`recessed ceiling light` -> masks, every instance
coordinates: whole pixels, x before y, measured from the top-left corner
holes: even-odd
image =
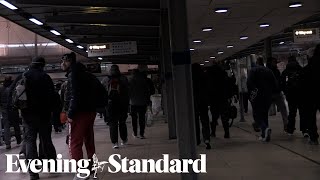
[[[241,40],[245,40],[248,39],[248,36],[241,36],[240,38]]]
[[[17,10],[18,8],[10,3],[4,0],[0,0],[0,4],[1,4],[12,10]]]
[[[80,45],[76,46],[80,49],[83,49],[84,47]]]
[[[102,57],[98,57],[99,60],[103,60],[103,58]]]
[[[194,48],[190,48],[190,51],[194,51],[195,49]]]
[[[206,60],[205,63],[209,63],[211,61]]]
[[[215,56],[211,56],[210,59],[215,59],[216,57]]]
[[[300,2],[292,2],[294,3],[289,3],[289,8],[295,8],[302,7],[302,3]]]
[[[70,39],[65,39],[66,41],[70,43],[75,43]]]
[[[61,35],[60,33],[55,30],[51,30],[50,32],[58,36]]]
[[[34,18],[30,18],[29,20],[34,23],[38,25],[43,25],[43,23],[38,20]]]
[[[270,24],[266,23],[263,23],[261,24],[258,25],[262,28],[265,28],[270,26]]]
[[[204,64],[202,63],[199,65],[204,66]]]
[[[209,32],[213,30],[213,28],[209,27],[205,27],[207,28],[203,28],[202,31],[205,32]]]
[[[224,13],[228,12],[228,9],[226,8],[219,8],[215,9],[215,12],[218,13]]]
[[[223,54],[225,52],[222,51],[218,51],[218,54]]]
[[[235,46],[231,45],[227,45],[227,48],[233,48]]]
[[[285,43],[286,42],[281,41],[283,42],[278,43],[281,45]]]
[[[194,43],[201,43],[203,41],[199,40],[193,40]]]

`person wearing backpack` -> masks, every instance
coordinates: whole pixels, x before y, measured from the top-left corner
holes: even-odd
[[[129,81],[129,85],[130,107],[131,111],[130,113],[132,118],[133,136],[136,138],[145,139],[145,127],[147,107],[150,103],[150,97],[153,92],[154,95],[154,89],[153,84],[151,80],[147,78],[147,74],[146,73],[148,69],[148,67],[143,65],[139,65],[137,69],[133,71],[133,75],[131,79]],[[140,132],[138,137],[138,116],[139,118],[139,124]]]
[[[51,115],[53,111],[53,104],[54,86],[52,80],[49,75],[44,72],[45,59],[41,57],[37,57],[32,60],[29,70],[24,73],[23,74],[21,79],[17,81],[15,88],[13,88],[13,103],[16,108],[20,109],[23,119],[23,125],[25,129],[25,146],[26,158],[31,160],[36,159],[56,159],[56,151],[52,141],[51,134],[52,130],[51,119]],[[39,179],[39,174],[30,172],[30,179],[32,180]],[[40,141],[39,150],[39,154],[38,156],[37,143],[36,145],[38,133]],[[20,92],[18,87],[23,87],[24,91]],[[21,96],[24,96],[24,99],[20,99]],[[24,95],[20,95],[24,93]]]
[[[296,116],[297,110],[299,110],[300,118],[300,130],[306,138],[308,136],[305,121],[301,115],[301,98],[300,100],[301,78],[302,68],[297,61],[295,56],[290,56],[288,60],[288,64],[286,65],[286,69],[282,72],[281,76],[281,80],[280,84],[288,102],[289,112],[288,120],[287,133],[291,136],[294,132],[295,128]]]
[[[86,67],[81,63],[76,61],[76,54],[73,52],[63,55],[61,62],[61,67],[63,71],[67,72],[65,76],[69,79],[66,85],[65,100],[64,107],[63,111],[67,113],[68,120],[69,124],[69,150],[71,158],[77,161],[83,158],[83,154],[82,147],[84,143],[88,158],[91,159],[95,153],[94,131],[93,127],[96,115],[97,103],[98,96],[100,95],[99,83],[104,91],[104,89],[97,78],[90,73],[86,71]],[[74,180],[79,179],[75,174]],[[92,164],[89,165],[88,169],[91,169]],[[103,99],[102,96],[98,98]]]
[[[4,127],[4,138],[6,146],[6,149],[11,149],[11,137],[10,126],[12,125],[14,128],[16,140],[18,145],[22,142],[20,126],[19,125],[19,113],[17,109],[12,108],[10,101],[9,103],[10,86],[12,83],[11,75],[7,77],[5,77],[5,79],[3,83],[3,87],[0,90],[0,108],[2,116],[2,120]]]
[[[278,84],[276,89],[274,90],[272,98],[272,104],[270,107],[269,113],[270,112],[271,112],[270,115],[276,115],[275,108],[274,104],[275,105],[276,105],[280,112],[282,117],[283,123],[283,128],[284,132],[287,132],[288,118],[288,112],[285,103],[285,99],[282,91],[280,81],[281,83],[281,74],[277,66],[277,62],[278,63],[276,58],[275,58],[272,57],[267,59],[267,68],[271,70],[274,75],[276,79],[277,84]]]
[[[119,148],[118,139],[118,135],[120,132],[120,137],[122,141],[120,145],[126,145],[128,141],[128,134],[127,129],[126,120],[128,116],[129,103],[128,84],[128,80],[125,76],[121,75],[118,65],[112,65],[110,71],[110,75],[102,80],[103,85],[108,93],[108,99],[107,112],[109,120],[108,119],[110,130],[110,136],[113,146],[111,146],[115,149]]]
[[[261,135],[259,138],[260,141],[265,142],[269,142],[271,139],[271,133],[272,131],[269,126],[268,113],[270,107],[272,103],[272,97],[273,93],[277,90],[278,84],[276,79],[273,73],[270,69],[265,67],[263,62],[263,58],[258,58],[256,62],[252,62],[253,66],[248,75],[247,84],[248,90],[250,97],[250,101],[252,105],[253,117],[254,121],[253,125],[254,129],[258,132],[257,130],[261,131]]]

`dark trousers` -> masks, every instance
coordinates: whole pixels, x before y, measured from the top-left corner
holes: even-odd
[[[248,112],[248,108],[249,94],[248,92],[241,92],[242,97],[243,99],[242,98],[243,102],[244,112],[247,113]],[[241,103],[240,101],[239,103]]]
[[[315,140],[319,138],[319,135],[317,131],[318,130],[317,125],[317,117],[316,115],[319,108],[318,107],[318,106],[311,101],[309,102],[305,102],[302,107],[301,110],[303,118],[304,119],[305,119],[306,128],[311,140]]]
[[[222,124],[224,129],[225,133],[229,133],[229,126],[228,109],[228,103],[227,101],[223,102],[221,100],[221,102],[216,104],[212,104],[210,105],[210,109],[212,116],[211,129],[213,134],[214,133],[215,135],[216,129],[216,125],[217,127],[219,117],[221,117]]]
[[[60,112],[62,111],[55,111],[57,112],[53,112],[51,122],[52,120],[52,125],[53,125],[56,132],[59,132],[62,128],[62,124],[60,120]]]
[[[113,107],[109,105],[109,111],[108,109],[109,115],[110,120],[109,118],[110,135],[111,141],[113,144],[118,143],[118,135],[120,132],[120,137],[123,141],[127,141],[128,136],[127,129],[126,121],[128,116],[128,106],[113,106]]]
[[[29,114],[24,116],[24,122],[25,134],[26,158],[29,159],[56,159],[56,151],[54,146],[52,142],[51,134],[52,130],[52,126],[50,120],[51,113],[46,113],[48,114],[39,114],[35,115],[33,114]],[[39,147],[39,152],[38,154],[37,147],[37,143],[36,145],[37,137],[39,135],[40,142]],[[35,173],[30,172],[31,176]]]
[[[137,136],[138,128],[138,120],[139,118],[139,122],[140,136],[144,136],[145,130],[145,125],[146,119],[145,115],[146,115],[147,108],[146,104],[145,106],[141,106],[131,105],[131,112],[130,112],[132,119],[132,123],[134,135]]]
[[[74,115],[73,122],[69,123],[69,150],[71,158],[77,160],[83,159],[83,153],[82,149],[84,143],[85,144],[86,152],[87,152],[87,156],[89,159],[92,158],[95,152],[94,132],[93,127],[96,114],[95,112],[79,112]]]
[[[19,116],[18,111],[12,110],[4,110],[6,111],[2,111],[3,122],[4,132],[4,140],[6,145],[10,145],[11,143],[11,134],[10,127],[13,126],[14,128],[15,135],[17,142],[21,142],[21,132],[19,124]]]
[[[289,110],[288,120],[288,124],[287,129],[289,133],[293,133],[295,129],[296,117],[297,112],[299,109],[300,123],[300,131],[305,132],[306,132],[307,129],[306,124],[306,120],[303,115],[304,111],[302,110],[301,103],[297,100],[297,96],[296,98],[287,98]]]
[[[210,141],[210,125],[208,113],[208,106],[206,105],[195,105],[195,118],[196,136],[197,144],[200,144],[201,141],[200,136],[200,122],[201,120],[202,132],[203,140],[206,141]]]
[[[269,127],[268,116],[269,109],[271,105],[272,102],[271,97],[269,100],[265,99],[266,100],[256,100],[252,102],[253,116],[253,118],[255,122],[261,129],[262,133],[262,137],[264,137],[266,128],[268,128]]]

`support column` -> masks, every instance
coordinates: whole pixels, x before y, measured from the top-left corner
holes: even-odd
[[[179,159],[196,159],[197,155],[196,150],[195,123],[194,107],[193,96],[192,79],[191,68],[191,60],[188,41],[188,32],[187,13],[186,0],[168,0],[169,6],[169,16],[170,22],[171,42],[172,55],[173,71],[174,92],[175,106],[175,115],[176,119],[179,154]],[[181,173],[181,180],[197,180],[198,178],[197,173],[191,172],[186,174]],[[192,169],[189,165],[189,170],[193,170]]]
[[[264,53],[265,61],[266,63],[267,59],[272,57],[272,45],[271,38],[269,37],[265,39],[264,42]]]
[[[240,122],[245,122],[244,113],[244,102],[243,102],[244,100],[242,92],[242,78],[241,65],[241,61],[245,60],[243,59],[236,59],[237,69],[238,87],[239,91],[240,91],[239,95],[239,99],[240,113]]]
[[[34,43],[35,41],[35,45],[34,47],[35,49],[34,48],[35,52],[34,56],[37,57],[38,55],[38,36],[39,35],[35,34],[35,39]]]
[[[175,106],[174,93],[173,77],[172,72],[172,63],[170,45],[170,31],[169,27],[168,6],[167,1],[161,1],[161,23],[160,27],[161,33],[161,39],[162,59],[161,59],[163,66],[164,74],[165,96],[166,94],[165,100],[166,110],[168,123],[169,133],[169,139],[177,139],[176,130],[175,111],[174,104]]]

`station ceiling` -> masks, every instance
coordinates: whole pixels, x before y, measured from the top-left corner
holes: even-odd
[[[16,6],[20,9],[12,11],[4,6],[0,6],[0,15],[38,34],[54,41],[82,55],[87,56],[86,50],[77,48],[78,44],[84,47],[92,43],[124,41],[137,41],[138,47],[138,55],[113,56],[105,58],[102,60],[120,64],[137,64],[141,63],[156,64],[158,63],[160,51],[159,27],[160,21],[160,0],[66,0],[6,0]],[[290,27],[309,18],[310,22],[315,23],[319,23],[320,0],[301,0],[302,7],[296,8],[289,8],[289,4],[297,1],[285,0],[187,0],[188,6],[189,34],[190,48],[196,49],[191,52],[192,56],[193,62],[202,62],[209,59],[213,56],[220,60],[232,57],[235,57],[261,50],[261,40],[270,36],[274,37],[273,41],[276,45],[279,41],[285,41],[292,37],[290,34]],[[44,23],[41,27],[28,20],[33,17]],[[227,13],[216,13],[217,8],[227,8]],[[50,30],[56,30],[63,35],[57,36],[51,33]],[[270,25],[264,28],[258,26],[264,22]],[[203,28],[212,28],[212,31],[203,32]],[[71,39],[74,43],[69,43],[65,41],[66,38]],[[239,40],[243,36],[248,36],[247,40]],[[196,40],[200,40],[202,43],[195,43]],[[223,54],[218,54],[219,51],[223,51]]]

